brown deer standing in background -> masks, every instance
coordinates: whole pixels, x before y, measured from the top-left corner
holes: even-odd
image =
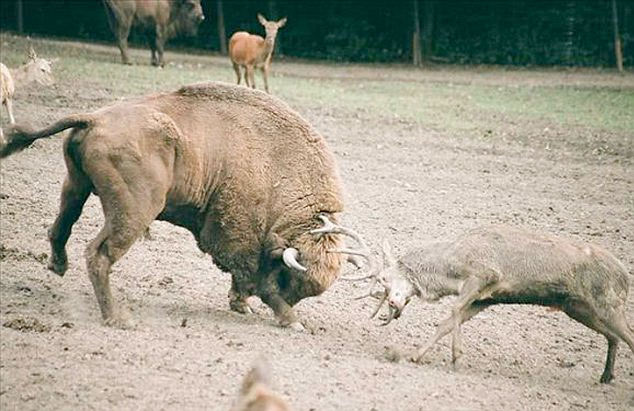
[[[236,73],[238,85],[241,81],[241,66],[245,67],[244,76],[246,85],[255,89],[255,81],[254,70],[259,67],[262,71],[266,92],[269,93],[268,80],[268,75],[278,29],[284,26],[287,20],[286,16],[278,21],[268,21],[259,13],[257,17],[260,23],[265,27],[266,33],[266,38],[243,31],[238,31],[231,36],[229,43],[229,55]]]

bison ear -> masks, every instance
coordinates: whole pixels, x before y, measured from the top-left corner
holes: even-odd
[[[283,27],[286,23],[287,22],[287,18],[285,17],[281,19],[277,22],[278,29],[279,28]]]
[[[266,18],[259,13],[258,12],[257,17],[258,21],[263,25],[266,25],[267,21]]]

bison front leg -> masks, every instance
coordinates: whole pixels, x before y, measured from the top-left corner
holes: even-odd
[[[260,297],[264,303],[270,307],[274,312],[279,324],[283,327],[288,327],[300,331],[304,331],[305,327],[300,323],[292,307],[283,299],[279,293],[272,291],[273,292],[262,293]]]
[[[166,41],[166,36],[163,32],[160,27],[157,27],[155,35],[153,40],[151,40],[152,56],[152,65],[163,68],[165,64],[163,55],[164,53],[164,45]]]
[[[240,286],[238,280],[237,282],[235,278],[232,274],[232,281],[231,288],[228,293],[230,309],[233,311],[243,314],[252,314],[253,310],[247,301],[248,298],[251,294],[247,292]]]
[[[258,295],[262,301],[272,309],[279,323],[283,327],[287,327],[302,331],[306,329],[304,327],[299,321],[291,305],[281,296],[279,282],[282,269],[278,268],[270,272],[263,284],[260,285],[260,289]]]
[[[130,21],[121,22],[115,29],[115,35],[117,39],[117,43],[120,50],[121,57],[122,63],[127,65],[131,65],[131,63],[128,54],[128,39],[132,23],[131,19]]]

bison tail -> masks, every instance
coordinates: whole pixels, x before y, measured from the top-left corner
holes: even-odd
[[[53,135],[69,128],[85,128],[91,123],[91,119],[84,115],[73,115],[64,118],[49,126],[40,130],[33,130],[23,126],[11,126],[8,130],[5,141],[0,141],[0,159],[7,157],[28,147],[34,142],[39,139]]]

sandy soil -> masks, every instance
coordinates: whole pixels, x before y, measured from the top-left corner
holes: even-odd
[[[202,255],[188,232],[164,223],[152,224],[153,241],[141,241],[114,267],[111,277],[116,296],[130,309],[138,327],[126,331],[103,327],[83,260],[83,248],[95,236],[103,220],[97,197],[90,198],[68,244],[70,269],[62,279],[45,270],[48,247],[46,230],[56,216],[59,194],[65,171],[61,148],[61,137],[38,142],[31,148],[2,162],[0,267],[0,409],[228,409],[233,402],[243,375],[257,356],[266,356],[272,365],[275,387],[297,410],[550,409],[622,410],[634,408],[634,354],[623,345],[617,357],[615,383],[599,385],[607,346],[604,338],[560,313],[533,306],[502,306],[491,308],[464,325],[465,354],[458,369],[451,368],[448,340],[436,345],[423,366],[396,359],[422,344],[449,310],[451,298],[432,306],[413,301],[399,320],[384,328],[368,318],[376,302],[350,299],[365,287],[340,281],[320,297],[304,301],[296,308],[313,333],[299,333],[278,327],[269,309],[256,301],[257,314],[245,316],[228,311],[227,294],[231,278],[214,267],[209,256]],[[556,124],[522,124],[524,139],[479,138],[473,135],[455,135],[388,116],[378,118],[363,111],[335,112],[326,107],[300,106],[288,101],[323,133],[336,155],[347,192],[345,222],[365,235],[375,247],[386,236],[400,253],[422,240],[454,235],[470,227],[497,222],[525,225],[597,243],[614,252],[629,268],[634,267],[634,173],[630,148],[605,155],[592,148],[597,141],[632,143],[632,136],[589,130],[567,130]],[[78,93],[83,83],[79,79],[49,89],[21,91],[15,106],[21,117],[40,126],[70,112],[96,108],[113,99],[105,89]],[[544,73],[497,76],[485,70],[479,73],[433,71],[428,78],[434,81],[533,82],[558,81]],[[610,83],[619,87],[623,78],[592,73],[564,73],[570,84]],[[329,65],[278,65],[285,76],[329,75]],[[351,67],[332,71],[333,75],[382,77],[387,67]],[[634,325],[634,291],[630,290],[627,319]],[[549,146],[544,142],[547,127]]]

